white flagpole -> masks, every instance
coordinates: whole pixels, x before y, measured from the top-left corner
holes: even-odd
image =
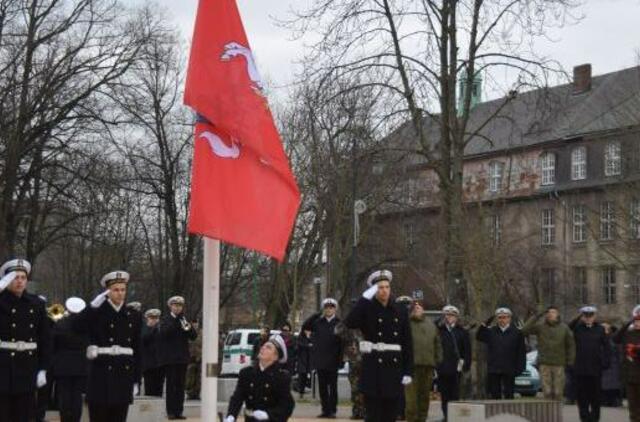
[[[220,241],[204,237],[203,296],[203,307],[202,354],[201,411],[201,422],[217,422],[217,407],[218,355],[219,329],[220,260]]]

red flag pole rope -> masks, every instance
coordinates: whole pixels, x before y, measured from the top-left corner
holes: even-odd
[[[217,422],[218,372],[219,314],[220,284],[220,241],[204,237],[203,298],[203,307],[202,354],[201,411],[201,422]]]

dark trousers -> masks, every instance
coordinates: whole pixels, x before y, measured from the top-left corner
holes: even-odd
[[[365,422],[393,422],[396,420],[397,412],[397,404],[398,398],[386,398],[374,397],[365,395],[364,401],[365,403]]]
[[[318,377],[319,391],[321,402],[322,414],[327,415],[335,415],[337,412],[337,379],[338,375],[337,370],[317,370]]]
[[[48,382],[45,386],[37,389],[36,396],[36,414],[35,418],[36,422],[44,421],[46,414],[46,412],[49,408],[50,399],[51,393],[51,389],[52,383]]]
[[[129,404],[105,405],[88,403],[90,422],[126,422],[127,418]]]
[[[61,377],[56,379],[56,387],[59,413],[60,413],[61,422],[80,422],[82,414],[82,395],[85,389],[87,378],[79,376],[81,377]]]
[[[447,410],[448,402],[459,400],[460,396],[460,377],[459,373],[451,374],[444,374],[438,373],[438,377],[437,381],[438,389],[441,395],[441,402],[442,410],[445,420],[447,419]]]
[[[32,410],[33,412],[34,406],[35,394],[33,393],[11,394],[0,393],[0,422],[29,422],[29,415]]]
[[[601,377],[597,376],[591,376],[575,375],[577,400],[580,418],[582,422],[597,422],[600,418],[600,395]]]
[[[144,391],[145,395],[149,396],[162,397],[163,393],[163,388],[165,376],[165,372],[163,366],[158,368],[148,369],[143,373],[144,379]]]
[[[514,399],[514,390],[515,376],[507,374],[502,374],[488,373],[488,390],[490,398],[495,400],[506,399]]]
[[[630,421],[633,422],[640,422],[640,384],[635,383],[636,379],[633,383],[626,383],[626,389],[628,401]]]
[[[166,379],[166,410],[168,416],[182,416],[184,406],[185,394],[186,364],[172,364],[164,367]]]

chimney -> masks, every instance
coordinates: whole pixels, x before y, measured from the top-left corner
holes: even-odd
[[[573,80],[573,94],[580,94],[589,91],[591,88],[592,75],[592,71],[591,64],[582,64],[584,65],[575,66],[573,71],[574,75]]]

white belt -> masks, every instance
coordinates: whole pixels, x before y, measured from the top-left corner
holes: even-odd
[[[26,342],[22,341],[12,342],[0,341],[0,349],[22,352],[36,350],[38,346],[36,342]]]
[[[366,341],[360,341],[360,351],[363,353],[370,353],[374,351],[379,352],[400,352],[402,349],[401,345],[397,344],[375,343],[370,342]]]
[[[98,355],[103,355],[118,356],[122,355],[133,356],[134,352],[132,348],[126,347],[122,347],[118,345],[115,345],[110,347],[98,347],[94,349]],[[88,346],[92,348],[96,346]]]

